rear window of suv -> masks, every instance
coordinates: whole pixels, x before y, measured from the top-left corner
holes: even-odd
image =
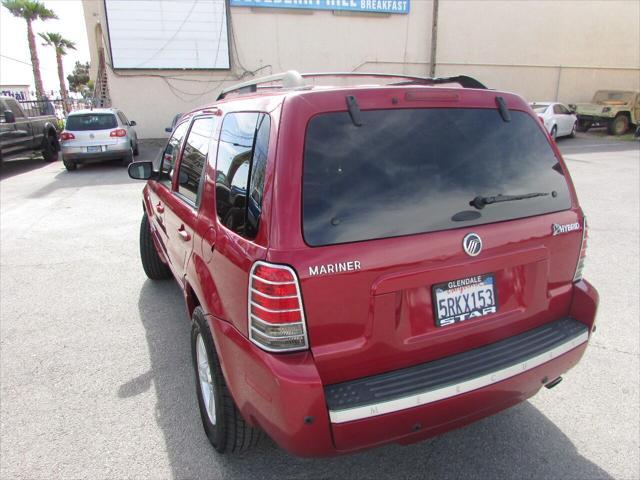
[[[303,190],[303,234],[307,245],[317,246],[384,238],[466,227],[544,214],[569,209],[571,204],[567,182],[555,156],[537,121],[524,112],[511,111],[511,121],[505,123],[497,110],[489,109],[406,109],[361,111],[363,126],[356,127],[347,112],[320,114],[311,120],[307,129],[304,157]],[[543,196],[490,204],[479,210],[469,203],[479,196],[520,195],[545,192]]]
[[[117,127],[117,123],[115,115],[111,114],[86,114],[81,115],[72,115],[67,118],[65,129],[71,131],[80,131],[97,130],[112,129]]]

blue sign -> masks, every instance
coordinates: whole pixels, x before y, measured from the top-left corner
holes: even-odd
[[[293,9],[328,10],[359,11],[363,12],[386,13],[405,14],[409,13],[410,7],[410,0],[230,0],[230,6],[259,7]]]

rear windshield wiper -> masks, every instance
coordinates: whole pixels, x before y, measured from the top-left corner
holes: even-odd
[[[469,202],[470,205],[478,209],[483,209],[487,205],[495,203],[529,199],[532,198],[546,196],[550,195],[555,198],[558,194],[555,190],[550,193],[536,192],[518,195],[504,195],[500,194],[495,196],[489,196],[485,197],[481,196],[476,196],[473,200]]]

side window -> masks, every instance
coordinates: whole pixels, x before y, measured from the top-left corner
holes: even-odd
[[[561,113],[562,114],[566,115],[570,114],[570,112],[567,108],[562,105],[559,105]]]
[[[189,123],[188,121],[179,125],[175,130],[168,142],[163,153],[161,166],[159,174],[158,181],[170,187],[172,181],[174,168],[178,157],[182,140],[188,128]]]
[[[123,113],[119,111],[117,114],[120,120],[123,124],[123,125],[127,126],[128,124],[129,123],[127,118]]]
[[[6,123],[4,113],[7,108],[5,105],[4,100],[3,102],[0,98],[0,123]]]
[[[554,104],[554,114],[562,114],[563,112],[561,106],[556,104],[555,106]]]
[[[12,99],[7,99],[6,102],[7,107],[12,111],[16,119],[22,118],[26,117],[25,116],[23,112],[16,101]]]
[[[268,147],[270,132],[270,116],[262,113],[258,120],[253,156],[251,167],[251,175],[249,185],[249,193],[247,213],[247,232],[248,236],[253,237],[257,234],[262,207],[264,181],[267,159]]]
[[[262,205],[262,197],[270,124],[268,115],[260,113],[243,113],[229,113],[223,120],[220,137],[216,173],[216,207],[219,221],[228,228],[248,238],[254,238],[256,234]]]
[[[215,122],[214,117],[195,118],[186,140],[182,157],[179,168],[179,181],[178,192],[194,204],[198,206],[201,191],[204,168],[208,153],[210,141],[214,130]]]

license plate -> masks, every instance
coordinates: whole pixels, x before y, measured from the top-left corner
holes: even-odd
[[[87,152],[90,153],[101,152],[102,150],[102,146],[88,146],[87,148]]]
[[[485,274],[451,281],[439,284],[433,286],[432,291],[435,314],[435,322],[438,327],[449,325],[497,312],[497,302],[495,292],[495,278],[493,274]]]

